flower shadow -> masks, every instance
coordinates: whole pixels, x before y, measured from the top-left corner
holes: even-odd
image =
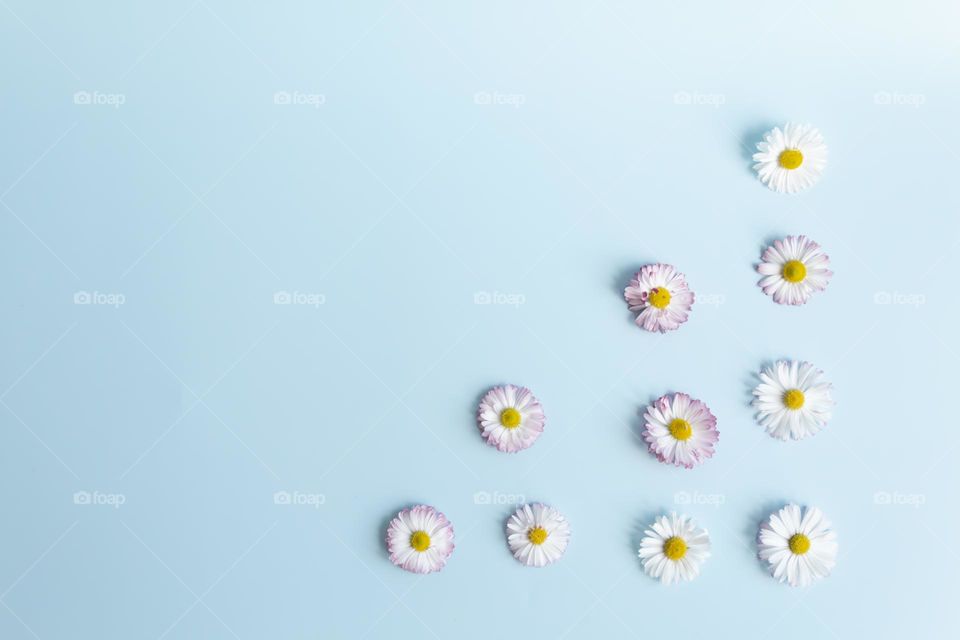
[[[649,460],[657,465],[663,464],[650,450],[650,444],[645,440],[646,420],[645,415],[648,408],[653,405],[660,397],[673,395],[677,392],[669,390],[657,395],[650,394],[646,399],[638,408],[634,419],[631,425],[631,431],[634,437],[634,441],[644,452]]]
[[[411,502],[405,506],[398,509],[394,514],[385,516],[380,520],[380,524],[376,531],[378,554],[383,558],[389,561],[390,554],[386,540],[388,529],[392,521],[401,510],[419,503]]]
[[[648,264],[655,264],[652,260],[636,262],[633,266],[621,268],[615,275],[612,284],[612,291],[621,302],[626,313],[626,317],[631,324],[635,324],[636,314],[630,311],[624,298],[624,292],[633,277],[640,271],[642,267]]]
[[[745,161],[745,170],[752,175],[756,175],[753,166],[753,155],[757,150],[755,145],[763,139],[763,135],[778,125],[771,124],[762,127],[754,125],[744,130],[739,137],[741,158]]]
[[[756,568],[764,574],[769,575],[769,571],[764,561],[759,558],[758,542],[760,527],[768,519],[771,514],[776,512],[791,501],[786,499],[771,500],[766,501],[750,513],[749,520],[745,525],[742,533],[752,544],[752,555],[755,561]]]
[[[639,551],[642,540],[646,536],[645,531],[648,530],[658,517],[669,514],[676,509],[663,508],[655,511],[651,510],[640,516],[635,519],[630,529],[629,542],[630,548],[637,563],[643,570],[643,563],[639,556]]]

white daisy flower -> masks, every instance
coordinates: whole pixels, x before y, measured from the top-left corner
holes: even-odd
[[[545,424],[545,417],[541,404],[528,388],[508,384],[492,388],[481,400],[477,413],[477,421],[482,434],[489,444],[504,452],[517,452],[531,446],[543,432]]]
[[[792,586],[804,586],[829,575],[836,563],[838,548],[835,532],[830,529],[830,523],[818,508],[808,507],[803,513],[798,505],[790,504],[781,509],[762,524],[759,533],[759,557],[768,563],[769,570],[779,582],[787,582]]]
[[[528,566],[543,567],[556,561],[564,554],[570,538],[570,526],[565,517],[554,508],[539,503],[531,505],[524,504],[509,518],[506,528],[508,546],[518,561]]]
[[[814,292],[824,290],[833,274],[829,269],[830,263],[829,258],[822,250],[819,244],[802,235],[788,237],[776,241],[763,252],[761,261],[756,270],[763,276],[758,284],[766,295],[772,296],[775,302],[779,304],[800,305],[806,303]]]
[[[797,440],[813,435],[822,429],[831,418],[831,409],[835,404],[831,395],[831,384],[820,380],[823,372],[806,362],[792,361],[778,361],[773,365],[762,370],[759,375],[761,382],[753,391],[755,398],[752,405],[758,410],[757,420],[771,436],[783,440],[790,438]]]
[[[660,516],[645,533],[639,551],[646,573],[666,584],[693,580],[699,573],[701,564],[710,556],[710,542],[708,532],[704,529],[697,527],[689,517],[672,513],[668,516]]]
[[[454,537],[453,526],[442,513],[427,505],[419,505],[402,511],[389,523],[386,539],[391,562],[407,571],[424,574],[442,570],[454,549]]]
[[[827,149],[820,131],[810,125],[796,125],[788,123],[782,131],[777,127],[764,135],[764,140],[757,144],[758,152],[753,155],[754,167],[761,181],[771,189],[781,193],[795,193],[811,187],[819,180],[827,161]]]

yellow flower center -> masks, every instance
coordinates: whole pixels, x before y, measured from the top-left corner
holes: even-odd
[[[781,273],[782,277],[789,282],[796,283],[805,279],[807,270],[805,265],[801,262],[797,260],[790,260],[783,265]]]
[[[805,399],[804,393],[798,389],[790,389],[784,393],[783,398],[784,405],[789,409],[794,410],[798,410],[804,405]]]
[[[658,309],[664,309],[669,305],[671,298],[670,292],[664,287],[655,287],[649,292],[648,301],[651,305]]]
[[[789,170],[794,170],[800,167],[803,161],[803,155],[798,149],[789,149],[782,151],[778,158],[779,165],[783,168]]]
[[[688,440],[692,435],[692,428],[689,422],[680,418],[675,418],[668,424],[668,429],[671,435],[676,439],[680,441]]]
[[[677,561],[683,558],[687,551],[687,545],[682,538],[674,536],[669,538],[664,542],[663,551],[667,558],[673,561]]]
[[[543,527],[537,526],[530,529],[527,534],[528,540],[535,545],[540,545],[544,543],[548,536],[548,532]]]
[[[424,552],[430,547],[431,541],[429,534],[421,530],[419,530],[412,533],[410,537],[410,544],[413,549],[419,552]]]
[[[800,532],[790,537],[788,544],[791,552],[795,554],[800,555],[807,553],[810,548],[811,543],[808,537]]]
[[[521,415],[519,411],[511,407],[503,410],[500,415],[500,421],[503,426],[509,429],[517,428],[520,424],[521,420]]]

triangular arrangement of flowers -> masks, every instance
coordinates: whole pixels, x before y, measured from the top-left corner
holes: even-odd
[[[823,380],[823,372],[806,361],[779,361],[761,370],[753,401],[757,422],[773,437],[782,441],[803,439],[818,433],[829,422],[834,403],[830,383]],[[758,532],[758,556],[777,580],[795,586],[806,586],[828,575],[835,565],[838,547],[831,525],[818,508],[789,504],[764,520]],[[681,392],[662,396],[645,409],[643,437],[651,454],[664,463],[692,470],[713,456],[719,437],[716,418],[705,403]],[[766,132],[753,157],[758,178],[773,191],[792,194],[812,187],[820,178],[827,162],[827,148],[819,131],[810,125],[789,125]],[[825,290],[831,278],[830,261],[819,244],[802,235],[778,239],[765,249],[756,270],[762,276],[757,285],[779,305],[804,306],[813,295]],[[686,516],[673,513],[658,517],[645,531],[638,551],[645,573],[667,585],[695,579],[711,551],[709,533]],[[687,321],[696,297],[684,277],[672,264],[647,264],[635,273],[624,290],[624,297],[638,327],[650,332],[665,333],[674,331]],[[386,541],[392,562],[405,570],[422,574],[441,571],[454,550],[453,526],[444,514],[425,504],[400,511],[388,526]],[[484,395],[475,414],[482,438],[501,452],[516,453],[531,447],[544,433],[545,417],[541,402],[525,387],[509,384],[493,387]],[[544,567],[561,559],[570,541],[570,523],[558,509],[540,503],[522,504],[506,521],[507,548],[523,566]]]

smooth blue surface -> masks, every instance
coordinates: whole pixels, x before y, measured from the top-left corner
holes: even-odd
[[[948,2],[636,3],[275,2],[53,3],[2,0],[1,7],[0,231],[5,278],[0,390],[3,521],[0,558],[0,638],[325,638],[672,637],[882,638],[950,636],[958,592],[956,366],[958,195],[958,6]],[[789,500],[822,507],[838,530],[842,550],[834,576],[805,591],[778,585],[757,562],[753,540],[760,518]],[[757,368],[782,357],[811,360],[833,381],[838,406],[828,430],[798,444],[773,441],[754,423],[748,403]],[[720,421],[716,458],[696,470],[668,468],[651,457],[637,438],[642,406],[671,389],[706,400]],[[790,119],[819,125],[832,151],[826,176],[815,189],[796,197],[777,196],[755,181],[748,156],[763,130]],[[710,530],[715,553],[696,582],[667,589],[644,575],[635,554],[641,524],[672,508],[688,512]],[[753,266],[765,241],[805,232],[826,247],[836,274],[827,291],[801,309],[776,306],[757,289]],[[703,298],[682,330],[660,337],[635,328],[620,294],[631,271],[651,260],[676,264]],[[390,565],[381,538],[395,511],[421,501],[443,510],[456,525],[457,549],[443,573],[417,578]],[[504,381],[530,386],[546,406],[547,431],[531,450],[507,456],[483,444],[472,421],[476,402],[487,387]],[[502,528],[517,495],[557,505],[572,521],[573,539],[563,562],[539,571],[521,567],[507,551]],[[474,304],[481,294],[520,304]],[[275,504],[275,492],[312,504]]]

